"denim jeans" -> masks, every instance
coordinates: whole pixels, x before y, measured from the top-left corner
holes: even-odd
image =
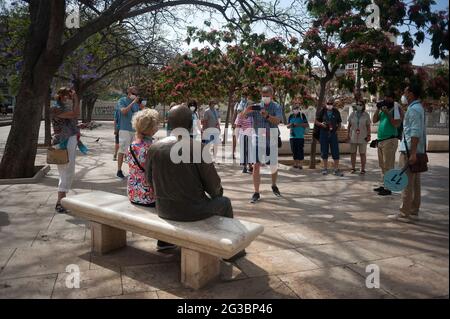
[[[320,136],[321,158],[327,160],[329,155],[329,150],[331,147],[331,153],[333,160],[339,160],[339,150],[338,137],[336,132],[330,132],[332,133],[321,131]]]

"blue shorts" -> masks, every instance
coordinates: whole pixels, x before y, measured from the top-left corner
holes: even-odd
[[[249,163],[253,164],[256,163],[264,163],[268,165],[277,164],[278,160],[278,145],[273,145],[274,150],[273,154],[271,151],[269,139],[264,138],[265,140],[265,152],[264,149],[263,150],[264,144],[259,144],[264,142],[257,137],[253,137],[252,140],[251,147],[249,147],[250,156],[249,157]],[[275,163],[271,163],[272,159]],[[261,156],[264,154],[265,153],[265,156]]]
[[[339,160],[340,156],[339,151],[338,137],[336,132],[330,133],[322,131],[320,133],[320,138],[321,158],[327,160],[328,159],[329,153],[329,149],[331,149],[331,153],[333,160]]]
[[[217,145],[218,144],[220,144],[220,133],[214,133],[207,136],[207,138],[202,140],[202,143],[205,144],[213,143]],[[205,138],[205,137],[206,136],[202,137]]]

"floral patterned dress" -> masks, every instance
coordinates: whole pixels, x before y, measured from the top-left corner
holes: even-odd
[[[145,177],[145,172],[138,166],[129,149],[126,151],[126,160],[129,166],[129,174],[127,188],[128,197],[131,202],[143,205],[149,205],[155,203],[154,193],[152,185],[147,184]],[[130,145],[141,167],[145,169],[146,155],[152,143],[146,140],[136,140]]]

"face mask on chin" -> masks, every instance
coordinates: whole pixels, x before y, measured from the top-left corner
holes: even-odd
[[[262,99],[261,99],[263,103],[267,105],[268,104],[271,102],[271,97],[262,97]]]
[[[401,103],[404,105],[408,105],[408,100],[406,96],[404,95],[402,95],[401,98]]]

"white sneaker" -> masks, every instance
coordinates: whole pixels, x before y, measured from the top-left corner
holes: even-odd
[[[387,216],[388,219],[395,221],[407,222],[407,223],[411,222],[411,219],[407,216],[402,213],[395,213],[397,214],[392,214]]]

